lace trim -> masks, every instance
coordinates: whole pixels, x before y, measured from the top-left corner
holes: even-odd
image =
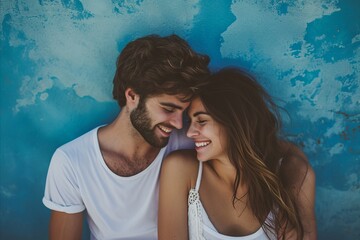
[[[203,235],[203,226],[200,202],[199,193],[195,189],[191,189],[189,192],[188,199],[188,219],[189,239],[192,240],[205,240],[204,236]]]

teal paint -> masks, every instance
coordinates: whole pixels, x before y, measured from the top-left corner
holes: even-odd
[[[183,1],[149,0],[123,1],[53,1],[49,0],[27,1],[6,0],[1,2],[0,69],[1,83],[0,106],[0,133],[0,239],[47,239],[47,226],[49,212],[41,203],[47,170],[51,155],[58,146],[99,125],[110,121],[118,112],[117,104],[111,99],[112,80],[117,55],[128,41],[140,36],[152,33],[164,35],[176,33],[185,38],[197,50],[211,56],[211,68],[215,70],[228,65],[239,65],[254,73],[259,80],[289,113],[284,115],[286,136],[301,146],[308,156],[317,176],[317,197],[316,208],[318,223],[319,239],[360,239],[360,125],[360,14],[360,3],[356,0],[311,0],[282,2],[267,0],[255,1],[205,0]]]

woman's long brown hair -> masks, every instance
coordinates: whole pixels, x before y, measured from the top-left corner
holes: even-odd
[[[206,109],[215,120],[222,125],[226,132],[228,156],[236,170],[236,176],[233,188],[233,206],[238,199],[237,192],[240,183],[248,185],[248,205],[260,223],[264,223],[263,227],[277,234],[278,238],[284,239],[286,231],[290,229],[295,229],[299,239],[303,239],[303,230],[294,196],[289,189],[285,188],[279,177],[278,170],[281,159],[285,154],[278,135],[281,125],[278,108],[269,95],[254,78],[242,70],[235,68],[226,68],[212,75],[207,84],[199,87],[196,95],[200,97]],[[269,223],[266,219],[270,212],[274,215],[273,222]]]

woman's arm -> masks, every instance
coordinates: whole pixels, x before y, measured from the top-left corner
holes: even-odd
[[[195,184],[197,174],[198,162],[195,154],[193,150],[183,150],[172,153],[163,161],[160,178],[159,206],[158,221],[158,240],[183,240],[188,239],[188,195],[189,191]]]
[[[315,210],[315,173],[310,165],[306,156],[300,149],[295,146],[291,144],[289,150],[288,154],[284,160],[281,169],[281,176],[285,185],[289,191],[293,194],[300,218],[304,231],[304,240],[313,240],[317,239],[317,232]],[[289,236],[296,236],[296,234],[289,232],[286,239],[294,239]]]
[[[315,174],[311,166],[309,164],[308,169],[306,174],[302,185],[298,194],[297,200],[296,202],[298,207],[301,220],[304,230],[304,240],[312,240],[317,239],[316,223],[315,208]]]

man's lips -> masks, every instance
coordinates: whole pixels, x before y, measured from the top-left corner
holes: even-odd
[[[174,129],[167,127],[166,127],[162,125],[158,125],[158,127],[161,131],[163,133],[166,135],[169,135],[172,131]]]

